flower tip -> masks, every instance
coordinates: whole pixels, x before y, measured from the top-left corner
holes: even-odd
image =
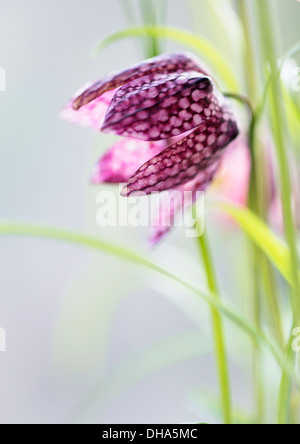
[[[100,132],[105,133],[109,133],[109,129],[110,130],[109,126],[105,120],[100,129]]]
[[[92,174],[89,181],[90,185],[97,185],[103,182],[101,181],[103,180],[99,180],[99,176],[95,173],[92,173]]]
[[[201,89],[207,93],[207,95],[211,94],[213,92],[214,86],[211,78],[207,76],[204,76],[201,80]]]
[[[107,174],[105,174],[105,172],[101,166],[101,163],[98,161],[93,167],[89,182],[93,185],[98,185],[100,184],[109,182],[109,178]]]
[[[121,191],[120,195],[123,197],[128,197],[129,195],[129,193],[127,185],[125,185]]]
[[[142,191],[136,190],[131,190],[129,186],[127,185],[125,185],[122,190],[121,192],[121,196],[124,197],[138,196],[139,197],[143,196],[146,194]]]
[[[66,117],[66,106],[64,106],[59,112],[59,118],[63,120],[67,120]]]
[[[72,105],[69,103],[68,102],[59,112],[59,118],[66,121],[70,123],[74,123],[75,122],[73,108],[72,110]]]
[[[80,105],[78,101],[78,100],[75,99],[72,104],[72,106],[73,110],[78,111],[80,109]]]
[[[159,234],[153,233],[152,233],[148,236],[147,240],[147,244],[149,249],[153,249],[158,246],[162,237],[164,237]]]

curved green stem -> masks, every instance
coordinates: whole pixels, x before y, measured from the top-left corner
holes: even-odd
[[[132,250],[87,235],[71,232],[61,229],[28,225],[24,224],[5,222],[0,223],[0,236],[19,236],[34,237],[55,240],[70,243],[75,245],[82,246],[106,253],[141,266],[145,267],[158,273],[189,290],[211,306],[227,317],[230,321],[252,338],[267,347],[272,354],[282,370],[286,374],[293,378],[300,388],[300,376],[296,374],[295,370],[286,360],[285,356],[275,343],[253,324],[236,313],[222,302],[215,294],[206,294],[190,283],[148,260]]]
[[[219,74],[227,88],[231,91],[240,91],[240,86],[235,73],[232,71],[231,67],[230,60],[225,56],[208,40],[202,37],[200,38],[196,33],[169,26],[143,26],[139,27],[135,27],[116,32],[101,40],[93,49],[91,55],[93,57],[97,56],[103,49],[114,42],[124,39],[124,38],[156,36],[165,39],[170,39],[190,48],[195,51],[209,63],[212,65]]]
[[[228,98],[233,99],[238,101],[244,105],[246,105],[248,109],[250,117],[250,120],[251,124],[255,117],[253,104],[251,100],[247,95],[235,93],[228,92],[224,92],[223,95]]]
[[[229,376],[228,366],[226,353],[222,321],[220,314],[214,307],[211,311],[215,345],[215,350],[219,380],[220,387],[223,418],[225,424],[231,424],[231,400]],[[208,286],[211,292],[216,295],[218,294],[217,283],[211,256],[205,234],[198,238],[199,245],[203,260],[207,278]]]

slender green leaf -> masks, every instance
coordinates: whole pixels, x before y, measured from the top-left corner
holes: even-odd
[[[287,362],[285,356],[275,343],[254,325],[249,321],[239,315],[217,298],[215,294],[211,293],[206,294],[188,282],[173,274],[135,252],[131,250],[108,242],[103,240],[86,235],[75,233],[60,229],[44,227],[38,227],[30,225],[5,222],[0,224],[0,235],[6,235],[36,237],[61,241],[78,245],[104,252],[123,259],[147,268],[160,274],[188,289],[209,305],[217,309],[242,330],[253,338],[258,342],[266,346],[270,351],[283,371],[289,374],[297,383],[300,387],[300,376],[296,374],[295,370],[290,362]]]
[[[279,240],[267,225],[257,216],[253,212],[247,208],[237,207],[225,204],[221,204],[222,209],[230,215],[239,225],[251,240],[261,249],[289,283],[292,283],[292,278],[291,263],[288,249],[281,240]]]
[[[266,103],[270,87],[273,79],[274,78],[271,74],[265,86],[262,94],[261,99],[258,105],[257,110],[255,114],[255,125],[259,124],[260,119],[262,116]],[[274,74],[276,78],[279,78],[280,76],[285,63],[288,59],[295,57],[296,55],[300,53],[300,43],[298,43],[290,49],[282,58],[279,64],[279,66],[278,71]]]
[[[241,21],[231,1],[217,0],[210,1],[204,0],[190,0],[190,16],[198,32],[211,38],[218,48],[222,50],[230,59],[232,64],[240,70],[242,75],[243,66],[240,62],[243,47],[245,44],[245,40]]]
[[[209,41],[199,36],[195,33],[173,27],[161,26],[145,26],[141,27],[135,27],[117,32],[100,41],[95,47],[92,52],[92,56],[94,57],[107,46],[119,40],[134,37],[145,37],[153,36],[173,40],[197,52],[210,65],[217,71],[218,76],[232,92],[239,92],[240,88],[236,76],[230,68],[231,64],[229,60]]]

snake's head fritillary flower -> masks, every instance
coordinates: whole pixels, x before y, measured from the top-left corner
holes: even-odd
[[[239,133],[235,116],[230,102],[221,93],[201,62],[193,56],[181,54],[173,54],[156,57],[118,73],[114,73],[88,86],[75,96],[62,112],[62,116],[69,121],[127,138],[116,143],[98,162],[92,176],[93,183],[110,182],[123,182],[127,183],[122,192],[123,197],[135,194],[176,189],[180,191],[204,191],[213,179],[218,170],[225,147],[236,138]],[[153,238],[155,243],[169,228],[160,226]],[[172,217],[185,206],[184,202],[179,202]]]

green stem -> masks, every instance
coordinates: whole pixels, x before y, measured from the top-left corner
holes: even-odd
[[[140,0],[142,15],[144,25],[151,25],[155,26],[157,23],[157,18],[156,14],[155,5],[153,4],[153,0]],[[149,58],[157,56],[161,52],[160,50],[158,38],[155,36],[149,36],[147,39],[147,44],[146,51]]]
[[[239,10],[244,30],[245,38],[245,64],[247,73],[246,77],[248,93],[254,102],[256,103],[258,96],[258,91],[256,69],[255,71],[256,63],[255,56],[254,52],[252,34],[250,22],[249,17],[249,13],[246,0],[240,0],[238,4],[239,6]]]
[[[217,364],[220,388],[223,418],[225,424],[231,424],[231,400],[229,376],[227,358],[225,350],[225,345],[222,321],[220,314],[215,308],[211,308],[212,323],[213,327],[215,345],[215,349]],[[199,245],[202,255],[207,278],[208,286],[211,292],[216,295],[218,295],[216,277],[214,271],[212,260],[206,238],[204,235],[198,238]]]
[[[300,287],[298,271],[298,256],[296,242],[296,237],[291,202],[291,187],[289,170],[284,137],[284,116],[282,110],[280,80],[276,74],[278,72],[278,68],[275,45],[275,38],[273,28],[271,21],[272,15],[270,5],[268,0],[257,0],[258,19],[260,27],[265,60],[269,63],[271,70],[270,90],[271,90],[270,100],[271,116],[275,138],[275,143],[277,155],[280,177],[281,199],[282,203],[285,235],[290,252],[292,268],[292,277],[293,281],[292,296],[293,317],[295,325],[300,325]],[[290,410],[290,397],[288,394],[290,385],[288,381],[283,377],[280,394],[279,402],[281,413],[283,410],[281,405],[286,405],[286,409]],[[278,421],[282,422],[281,416]]]
[[[265,421],[263,421],[265,409],[265,393],[264,382],[262,376],[262,351],[256,341],[253,341],[252,353],[253,359],[252,368],[253,372],[254,397],[256,405],[256,413],[257,423],[261,424]],[[260,297],[260,283],[258,278],[254,278],[253,286],[253,297],[252,304],[253,316],[255,324],[257,328],[261,328],[261,320]],[[256,247],[252,247],[253,257],[253,275],[258,277],[259,273],[259,262],[258,260],[259,256],[259,252]]]
[[[291,200],[291,188],[289,168],[286,152],[286,146],[284,138],[284,116],[282,111],[280,82],[276,75],[278,68],[275,48],[273,28],[271,22],[272,15],[270,11],[268,0],[262,1],[258,0],[257,3],[259,20],[266,59],[270,64],[272,77],[271,80],[271,114],[274,131],[280,178],[281,196],[285,231],[285,235],[290,252],[292,265],[292,272],[294,288],[293,293],[293,301],[295,321],[300,323],[300,287],[298,271],[298,258],[295,229],[293,219]]]
[[[252,35],[247,5],[245,0],[239,0],[239,11],[244,30],[245,38],[245,50],[244,54],[245,72],[245,76],[248,93],[253,101],[257,101],[257,78],[255,70],[255,60]],[[252,107],[252,117],[249,129],[249,148],[251,156],[251,167],[249,189],[249,207],[257,214],[257,201],[259,197],[258,188],[258,179],[257,156],[255,130],[255,115]],[[262,360],[261,351],[256,342],[254,340],[253,345],[253,381],[256,406],[256,415],[259,423],[263,423],[265,401],[264,403],[264,385],[261,374]],[[260,292],[260,273],[259,264],[262,254],[256,246],[252,245],[252,255],[253,289],[252,308],[255,324],[259,329],[261,325]]]
[[[225,97],[239,101],[239,102],[247,107],[249,112],[251,124],[255,117],[254,113],[254,109],[252,101],[250,100],[248,96],[242,94],[236,93],[224,92],[223,94]]]
[[[281,379],[278,398],[279,402],[278,403],[277,420],[278,424],[282,425],[290,423],[291,415],[290,409],[291,387],[291,380],[287,375],[283,375]],[[286,351],[287,359],[292,361],[293,355],[292,343],[293,339],[292,334],[290,334],[290,339],[287,344]]]

